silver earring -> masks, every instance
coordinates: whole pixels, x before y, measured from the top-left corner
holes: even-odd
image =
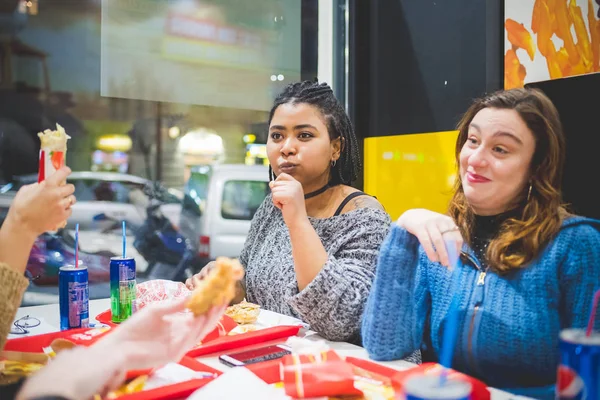
[[[528,203],[529,201],[531,196],[532,188],[532,184],[530,184],[528,192],[527,201]]]
[[[331,165],[333,167],[335,167],[336,163],[336,160],[332,160]]]

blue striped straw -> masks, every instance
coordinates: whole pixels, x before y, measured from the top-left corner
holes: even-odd
[[[445,242],[451,270],[451,287],[452,299],[447,314],[447,322],[443,334],[440,358],[440,364],[444,367],[440,376],[440,387],[446,383],[448,372],[451,367],[458,330],[458,303],[459,299],[458,292],[460,281],[460,272],[457,267],[458,266],[459,254],[455,241],[449,240]]]
[[[125,258],[126,256],[126,222],[124,221],[122,221],[122,257]]]
[[[78,268],[79,264],[78,244],[79,238],[79,223],[76,224],[75,235],[75,268]]]

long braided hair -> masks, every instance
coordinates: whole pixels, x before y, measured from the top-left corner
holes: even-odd
[[[309,81],[290,83],[277,97],[270,112],[268,124],[270,125],[275,112],[280,105],[287,104],[308,104],[317,108],[325,120],[330,140],[341,139],[341,146],[340,157],[335,164],[331,167],[329,185],[341,184],[350,185],[352,181],[356,180],[361,169],[361,164],[357,140],[350,120],[343,107],[334,95],[333,91],[328,84]],[[271,180],[276,179],[271,167],[269,165],[269,176]]]

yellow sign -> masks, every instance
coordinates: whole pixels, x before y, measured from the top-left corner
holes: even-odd
[[[104,135],[99,137],[96,142],[96,146],[99,150],[108,151],[119,151],[126,152],[130,150],[132,146],[132,141],[130,137],[126,135],[120,134],[110,134],[108,135]]]
[[[455,142],[459,131],[439,132],[366,138],[364,149],[365,158],[364,187],[366,192],[377,197],[394,221],[406,210],[414,208],[425,208],[439,212],[446,212],[456,175],[456,167],[454,155]]]

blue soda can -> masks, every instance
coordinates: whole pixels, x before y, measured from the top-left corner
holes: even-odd
[[[89,327],[89,291],[88,272],[87,267],[83,266],[76,268],[72,266],[59,267],[59,298],[60,320],[60,329],[64,330],[78,328],[85,328]]]
[[[119,323],[124,321],[128,318],[135,312],[136,302],[136,267],[134,258],[112,257],[110,264],[110,285],[112,322]]]
[[[594,332],[588,337],[583,329],[565,329],[560,332],[560,341],[559,345],[560,351],[560,364],[558,368],[558,372],[556,388],[556,399],[600,399],[600,332]]]
[[[422,375],[408,378],[403,387],[406,400],[426,400],[430,399],[449,400],[470,400],[472,392],[472,387],[470,383],[452,379],[448,379],[440,386],[440,376],[436,375]]]

